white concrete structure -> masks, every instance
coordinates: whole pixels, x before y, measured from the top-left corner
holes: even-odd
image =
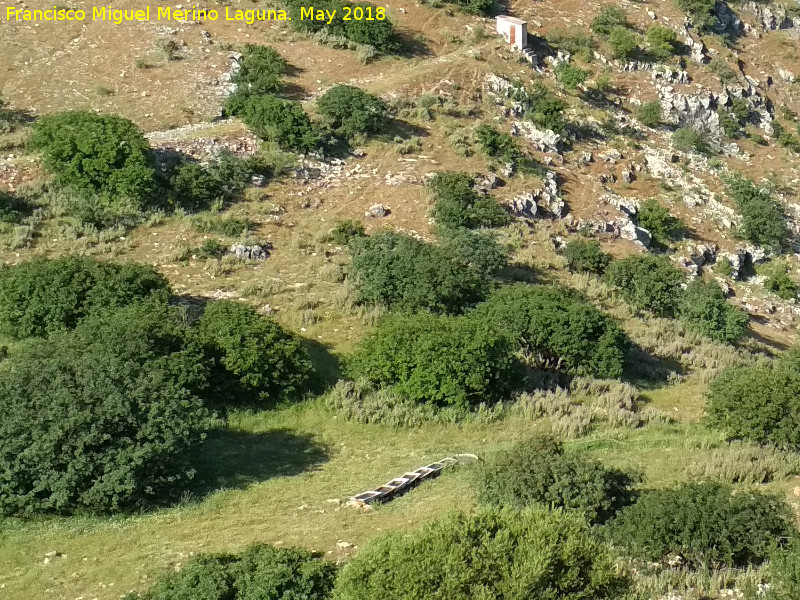
[[[528,45],[527,36],[527,22],[517,18],[505,15],[496,16],[496,29],[497,33],[503,36],[507,43],[520,50],[526,49]]]

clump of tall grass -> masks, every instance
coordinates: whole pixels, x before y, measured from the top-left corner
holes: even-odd
[[[800,454],[778,450],[774,448],[757,446],[744,442],[734,441],[714,451],[710,457],[687,467],[687,474],[693,478],[706,478],[730,483],[761,484],[784,479],[800,474]]]

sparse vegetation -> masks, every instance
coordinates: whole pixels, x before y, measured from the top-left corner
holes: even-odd
[[[696,152],[702,154],[707,154],[711,153],[711,146],[706,137],[703,133],[689,127],[680,127],[673,132],[672,139],[673,145],[679,150],[686,152]]]
[[[658,127],[662,121],[662,110],[660,102],[656,100],[644,102],[638,109],[636,115],[638,120],[645,126],[653,128]]]

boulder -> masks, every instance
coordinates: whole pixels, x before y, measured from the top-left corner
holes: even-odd
[[[264,260],[270,256],[270,251],[272,247],[271,243],[266,242],[261,244],[248,245],[240,244],[233,244],[229,249],[229,253],[240,260]]]
[[[367,209],[364,213],[366,217],[371,218],[383,218],[388,216],[391,214],[391,210],[383,204],[374,204]]]
[[[649,248],[652,238],[650,232],[643,228],[637,226],[629,219],[625,219],[620,223],[620,227],[619,229],[621,238],[632,241],[646,248]]]

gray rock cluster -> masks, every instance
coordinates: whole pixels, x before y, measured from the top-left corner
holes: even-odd
[[[273,248],[269,242],[263,242],[265,243],[251,245],[237,244],[230,245],[229,254],[234,256],[239,260],[265,260],[270,256],[270,252]]]
[[[557,177],[553,171],[547,171],[544,188],[522,194],[513,198],[508,204],[510,212],[517,217],[525,219],[533,219],[538,216],[542,217],[563,218],[566,207],[564,201],[560,199]]]
[[[764,31],[769,31],[790,29],[800,27],[800,18],[789,15],[786,6],[779,4],[771,3],[767,4],[754,1],[751,1],[744,4],[744,8],[756,16],[760,25]]]
[[[550,130],[541,130],[531,123],[526,121],[516,121],[512,123],[511,132],[512,135],[519,136],[528,141],[541,151],[543,152],[560,153],[561,136]]]
[[[391,214],[391,209],[383,204],[374,204],[367,209],[364,213],[366,217],[371,218],[385,218]]]

